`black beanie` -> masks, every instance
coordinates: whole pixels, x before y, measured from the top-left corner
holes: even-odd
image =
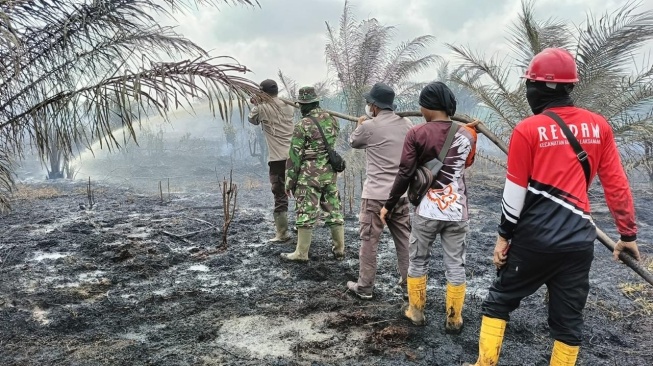
[[[426,109],[433,110],[445,111],[449,117],[455,115],[457,102],[453,93],[443,82],[431,82],[421,90],[418,104]]]
[[[273,80],[269,79],[265,79],[267,80],[262,81],[260,85],[261,90],[266,93],[270,95],[277,95],[278,93],[278,88],[277,83]]]

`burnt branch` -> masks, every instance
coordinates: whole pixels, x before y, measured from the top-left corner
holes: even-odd
[[[227,240],[229,227],[235,215],[237,207],[237,196],[238,190],[237,185],[233,183],[233,169],[230,169],[229,181],[223,178],[221,189],[223,205],[223,213],[224,219],[223,219],[222,242],[222,247],[227,248],[228,243]]]

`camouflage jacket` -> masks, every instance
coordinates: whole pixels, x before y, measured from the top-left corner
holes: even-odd
[[[289,153],[289,158],[286,165],[286,190],[294,191],[298,184],[316,186],[325,183],[335,181],[336,175],[328,162],[328,152],[318,129],[312,119],[305,117],[296,124],[291,141]],[[311,111],[310,116],[316,118],[323,130],[329,145],[333,147],[340,130],[337,120],[320,108],[317,108]]]

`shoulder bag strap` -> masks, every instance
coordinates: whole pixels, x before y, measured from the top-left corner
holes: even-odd
[[[542,113],[555,121],[559,126],[562,130],[570,144],[576,154],[577,158],[581,165],[583,169],[585,177],[586,185],[587,190],[589,190],[590,182],[591,169],[588,158],[588,155],[565,122],[555,113],[549,110],[547,110]]]
[[[331,148],[320,125],[316,118],[314,117],[309,115],[308,117],[312,120],[317,127],[319,131],[325,145],[328,153],[330,153],[331,149]]]
[[[441,162],[443,162],[447,155],[448,151],[450,148],[452,144],[456,134],[458,130],[458,127],[456,123],[452,121],[451,124],[447,137],[438,157]]]
[[[458,127],[456,123],[452,121],[452,123],[450,127],[446,138],[444,144],[439,152],[438,157],[433,159],[424,165],[431,171],[435,165],[436,161],[439,161],[443,163],[450,148],[452,144],[456,134],[458,130]]]

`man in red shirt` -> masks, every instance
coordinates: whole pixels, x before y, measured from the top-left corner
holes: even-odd
[[[602,116],[574,106],[570,94],[578,78],[575,60],[568,51],[558,48],[548,48],[535,56],[525,74],[527,98],[534,115],[520,122],[512,132],[508,157],[508,168],[502,203],[502,213],[494,255],[494,263],[500,271],[481,307],[483,315],[479,343],[479,357],[474,366],[497,365],[503,336],[510,312],[517,308],[523,298],[532,294],[545,284],[549,290],[548,321],[554,343],[550,365],[559,366],[575,365],[581,341],[583,319],[582,315],[589,289],[589,274],[597,233],[591,217],[587,191],[593,177],[599,175],[607,203],[622,239],[617,243],[614,255],[626,249],[639,259],[636,237],[637,230],[632,196],[610,125]],[[574,139],[580,144],[576,148]]]

